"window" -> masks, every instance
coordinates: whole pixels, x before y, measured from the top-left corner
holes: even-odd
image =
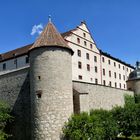
[[[41,80],[41,76],[38,76],[38,80]]]
[[[117,88],[117,83],[115,81],[115,88]]]
[[[106,81],[104,79],[103,81],[103,85],[106,85]]]
[[[109,71],[109,77],[111,77],[111,71]]]
[[[127,71],[128,73],[128,69],[127,67]]]
[[[6,63],[4,63],[3,66],[3,70],[6,70]]]
[[[77,54],[80,58],[81,56],[81,50],[77,50]]]
[[[0,53],[0,60],[2,60],[2,55]]]
[[[81,69],[82,68],[82,64],[79,60],[78,64],[78,68]]]
[[[26,64],[29,63],[29,57],[26,57],[25,60]]]
[[[90,71],[90,66],[91,65],[87,64],[87,71]]]
[[[83,37],[86,37],[86,33],[83,33]]]
[[[116,67],[116,62],[114,62],[114,67]]]
[[[77,43],[80,44],[80,40],[81,39],[77,38]]]
[[[125,82],[125,75],[123,75],[123,78]]]
[[[97,58],[98,57],[94,56],[94,62],[97,62]]]
[[[105,77],[105,69],[103,69],[103,74]]]
[[[15,59],[14,62],[14,64],[17,64],[17,59]]]
[[[105,62],[105,60],[103,56],[102,58],[102,62]]]
[[[95,71],[97,74],[98,71],[97,66],[95,66]]]
[[[111,63],[109,59],[108,62],[109,66]]]
[[[119,78],[121,81],[121,74],[119,74]]]
[[[123,67],[123,71],[125,69],[124,65]]]
[[[91,43],[90,46],[91,50],[93,47]]]
[[[112,84],[111,81],[109,81],[109,85],[111,88]]]
[[[14,63],[16,66],[17,69],[17,58],[16,60],[15,58]]]
[[[125,83],[124,85],[124,90],[125,88]]]
[[[87,42],[85,41],[84,40],[84,45],[87,46]]]
[[[118,64],[119,69],[120,68],[120,64]]]
[[[89,53],[86,53],[86,59],[90,60],[89,59]]]
[[[98,80],[99,79],[95,78],[95,84],[98,84]]]
[[[121,89],[121,83],[119,84],[120,86]]]
[[[116,72],[114,72],[114,78],[117,78]]]
[[[38,94],[36,94],[38,98],[41,98],[42,94],[42,90],[39,90],[35,92]]]
[[[81,80],[82,80],[82,76],[80,75],[77,77]]]

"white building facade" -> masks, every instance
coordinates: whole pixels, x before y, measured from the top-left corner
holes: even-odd
[[[115,87],[113,88],[127,89],[126,82],[127,79],[130,72],[134,70],[134,67],[121,61],[98,49],[87,26],[85,22],[81,22],[81,24],[74,29],[62,34],[63,37],[74,52],[74,54],[72,57],[72,80],[74,81],[78,81],[90,83],[103,85],[106,86]],[[17,70],[25,67],[29,67],[30,63],[29,60],[28,51],[32,44],[23,47],[0,55],[0,75],[7,73],[11,71]]]

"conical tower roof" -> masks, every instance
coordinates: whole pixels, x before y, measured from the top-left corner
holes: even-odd
[[[71,50],[73,52],[71,48],[68,46],[66,42],[61,35],[57,30],[51,21],[49,21],[49,23],[47,25],[44,29],[40,36],[38,38],[30,49],[31,50],[42,47],[48,47],[46,46],[50,47],[48,46],[58,47],[62,47],[67,48]]]

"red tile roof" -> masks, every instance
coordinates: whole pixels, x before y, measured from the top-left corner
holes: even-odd
[[[10,59],[16,57],[26,54],[30,51],[29,50],[33,44],[29,44],[29,45],[24,46],[20,48],[18,48],[14,50],[1,54],[0,55],[0,62]]]
[[[66,42],[61,35],[57,30],[53,24],[52,22],[49,22],[41,34],[30,49],[28,50],[30,50],[41,47],[53,46],[57,46],[67,48],[71,50],[72,52],[72,49],[68,46]]]

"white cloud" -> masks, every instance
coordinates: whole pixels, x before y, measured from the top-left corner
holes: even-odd
[[[36,34],[36,32],[39,36],[40,35],[43,29],[43,25],[41,23],[37,25],[34,25],[32,28],[31,34],[32,36]]]

